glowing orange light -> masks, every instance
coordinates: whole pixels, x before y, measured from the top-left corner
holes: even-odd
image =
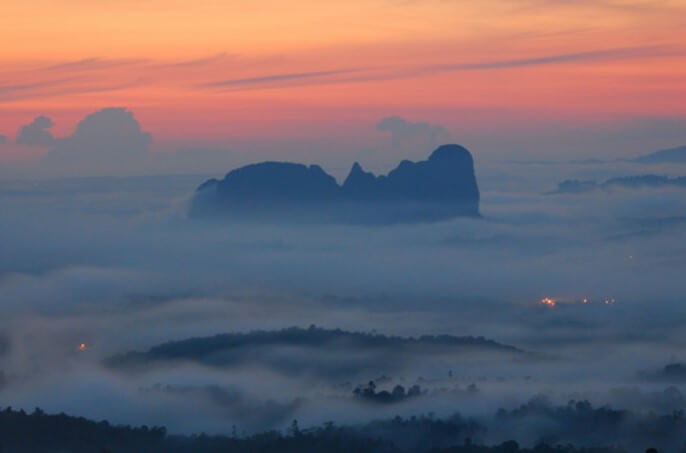
[[[85,351],[87,350],[87,346],[86,343],[80,343],[78,346],[78,350],[81,351]]]
[[[541,299],[540,303],[551,308],[556,306],[557,302],[555,299],[547,297]]]

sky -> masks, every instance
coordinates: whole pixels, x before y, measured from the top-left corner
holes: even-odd
[[[686,45],[680,37],[686,21],[686,4],[680,1],[495,0],[464,2],[441,0],[373,0],[324,3],[306,0],[283,2],[264,1],[253,5],[233,1],[127,0],[96,2],[81,0],[33,0],[3,4],[0,25],[2,41],[11,43],[0,50],[0,135],[5,136],[0,157],[6,163],[40,157],[47,147],[21,146],[13,142],[20,128],[42,114],[51,119],[54,136],[69,136],[83,117],[105,107],[124,107],[133,112],[145,131],[153,137],[152,151],[174,152],[180,149],[226,150],[245,153],[241,161],[276,157],[316,161],[336,168],[366,158],[376,168],[412,155],[408,150],[394,150],[388,133],[374,127],[380,120],[393,116],[446,129],[451,138],[483,156],[558,156],[588,157],[599,154],[618,156],[686,143]]]

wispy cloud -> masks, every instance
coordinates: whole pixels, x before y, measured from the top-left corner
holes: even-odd
[[[48,66],[39,70],[48,71],[74,71],[95,70],[106,69],[114,67],[130,65],[136,65],[148,63],[152,60],[146,59],[107,59],[96,57],[81,59]]]
[[[514,59],[507,59],[458,63],[446,63],[429,65],[397,67],[391,68],[386,67],[326,70],[297,73],[289,73],[267,74],[253,77],[213,81],[198,86],[202,88],[226,88],[232,91],[271,88],[279,88],[283,86],[356,83],[414,77],[432,74],[452,72],[507,69],[521,67],[579,63],[593,63],[608,62],[620,60],[670,57],[686,55],[686,50],[673,46],[645,46],[596,50]]]
[[[18,84],[12,84],[0,85],[0,100],[2,100],[2,96],[9,96],[17,94],[17,93],[34,91],[59,85],[68,82],[74,79],[56,79],[58,80],[53,80],[30,83]]]
[[[621,12],[644,14],[658,14],[663,15],[679,13],[684,11],[684,5],[674,2],[671,3],[666,1],[655,2],[650,0],[646,1],[638,1],[634,0],[630,1],[594,0],[532,0],[528,2],[518,0],[516,3],[517,11],[530,11],[534,10],[538,11],[543,8],[550,9],[562,8],[567,9],[581,8],[592,9],[600,11]]]
[[[215,80],[202,80],[206,74],[237,69],[238,64],[225,64],[234,56],[224,53],[201,58],[170,62],[162,62],[146,59],[108,59],[96,57],[64,62],[27,71],[15,72],[0,88],[0,102],[31,98],[49,97],[79,93],[90,93],[114,91],[147,84],[167,84],[183,90],[194,89],[221,91],[241,91],[330,84],[350,84],[420,77],[435,74],[465,71],[491,71],[538,66],[570,64],[596,64],[624,60],[635,60],[681,56],[686,55],[684,48],[673,46],[644,46],[593,50],[520,58],[500,59],[466,62],[439,62],[421,65],[397,65],[337,68],[322,68],[318,70],[283,72],[269,72],[248,77],[238,77]],[[177,75],[181,69],[188,69],[193,74]]]
[[[38,83],[22,86],[5,87],[6,91],[0,86],[0,103],[26,99],[40,98],[78,94],[110,92],[122,90],[143,84],[142,80],[137,80],[126,82],[108,84],[104,83],[96,83],[85,81],[81,83],[77,80],[69,81],[53,81]]]
[[[158,67],[162,68],[175,67],[177,68],[182,67],[189,67],[204,66],[222,62],[236,56],[226,53],[220,53],[208,57],[192,59],[188,60],[166,63],[159,64]]]
[[[675,56],[680,56],[686,54],[684,50],[669,46],[651,46],[647,47],[639,47],[621,48],[563,54],[542,56],[540,57],[467,63],[445,64],[427,67],[428,70],[443,71],[452,71],[495,69],[540,65],[544,65],[583,62],[606,61],[643,58],[649,58]]]
[[[361,71],[360,69],[338,69],[336,70],[329,70],[308,72],[271,74],[267,75],[246,78],[230,79],[211,82],[201,85],[205,87],[224,87],[257,85],[266,84],[274,82],[281,82],[297,80],[317,79],[332,76],[351,73]]]

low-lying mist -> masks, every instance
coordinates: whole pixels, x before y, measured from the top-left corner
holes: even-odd
[[[342,424],[421,414],[491,417],[499,408],[511,410],[539,395],[564,406],[570,398],[637,412],[684,410],[684,381],[645,378],[668,363],[684,360],[683,274],[686,269],[686,198],[682,188],[630,189],[552,196],[544,194],[566,177],[615,176],[616,170],[602,166],[522,164],[478,166],[482,186],[481,219],[460,219],[437,223],[377,227],[336,225],[306,226],[194,221],[185,216],[191,193],[205,177],[184,176],[1,182],[0,198],[0,400],[5,405],[79,415],[121,423],[163,425],[178,433],[246,431],[288,427],[294,418],[304,427],[330,421]],[[332,348],[314,344],[304,348],[286,344],[247,351],[240,360],[219,365],[192,359],[148,363],[129,371],[110,366],[108,358],[132,351],[142,352],[165,342],[225,333],[281,330],[293,326],[310,327],[409,337],[440,335],[484,337],[523,351],[518,354],[478,350],[440,353],[419,349],[390,349],[381,355],[365,347]],[[373,380],[375,393],[419,387],[411,398],[363,397],[355,389],[366,389]]]

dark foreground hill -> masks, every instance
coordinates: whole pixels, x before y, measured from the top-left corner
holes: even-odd
[[[317,165],[277,162],[267,162],[249,165],[231,171],[221,180],[211,179],[199,186],[191,203],[190,216],[197,218],[213,217],[235,220],[331,223],[382,223],[435,221],[461,216],[479,216],[479,192],[474,171],[473,159],[469,151],[458,145],[443,145],[434,151],[427,160],[416,162],[405,160],[386,175],[377,176],[365,170],[356,162],[342,185]]]
[[[466,419],[458,414],[448,418],[425,416],[389,419],[344,426],[328,423],[318,427],[301,429],[295,420],[286,432],[270,431],[251,435],[239,434],[227,426],[228,434],[210,436],[203,434],[189,436],[169,435],[163,427],[146,427],[116,426],[104,421],[99,422],[63,414],[49,415],[38,409],[29,414],[9,408],[0,411],[0,450],[4,453],[129,453],[135,452],[158,453],[212,453],[216,452],[309,453],[518,453],[609,453],[642,452],[655,445],[662,451],[685,453],[683,433],[686,428],[686,420],[682,414],[661,415],[591,407],[590,403],[572,401],[566,406],[552,406],[544,402],[533,400],[512,411],[502,410],[485,420]],[[537,446],[531,448],[520,448],[518,441]],[[509,441],[486,440],[504,437]],[[203,416],[197,412],[188,417]]]

